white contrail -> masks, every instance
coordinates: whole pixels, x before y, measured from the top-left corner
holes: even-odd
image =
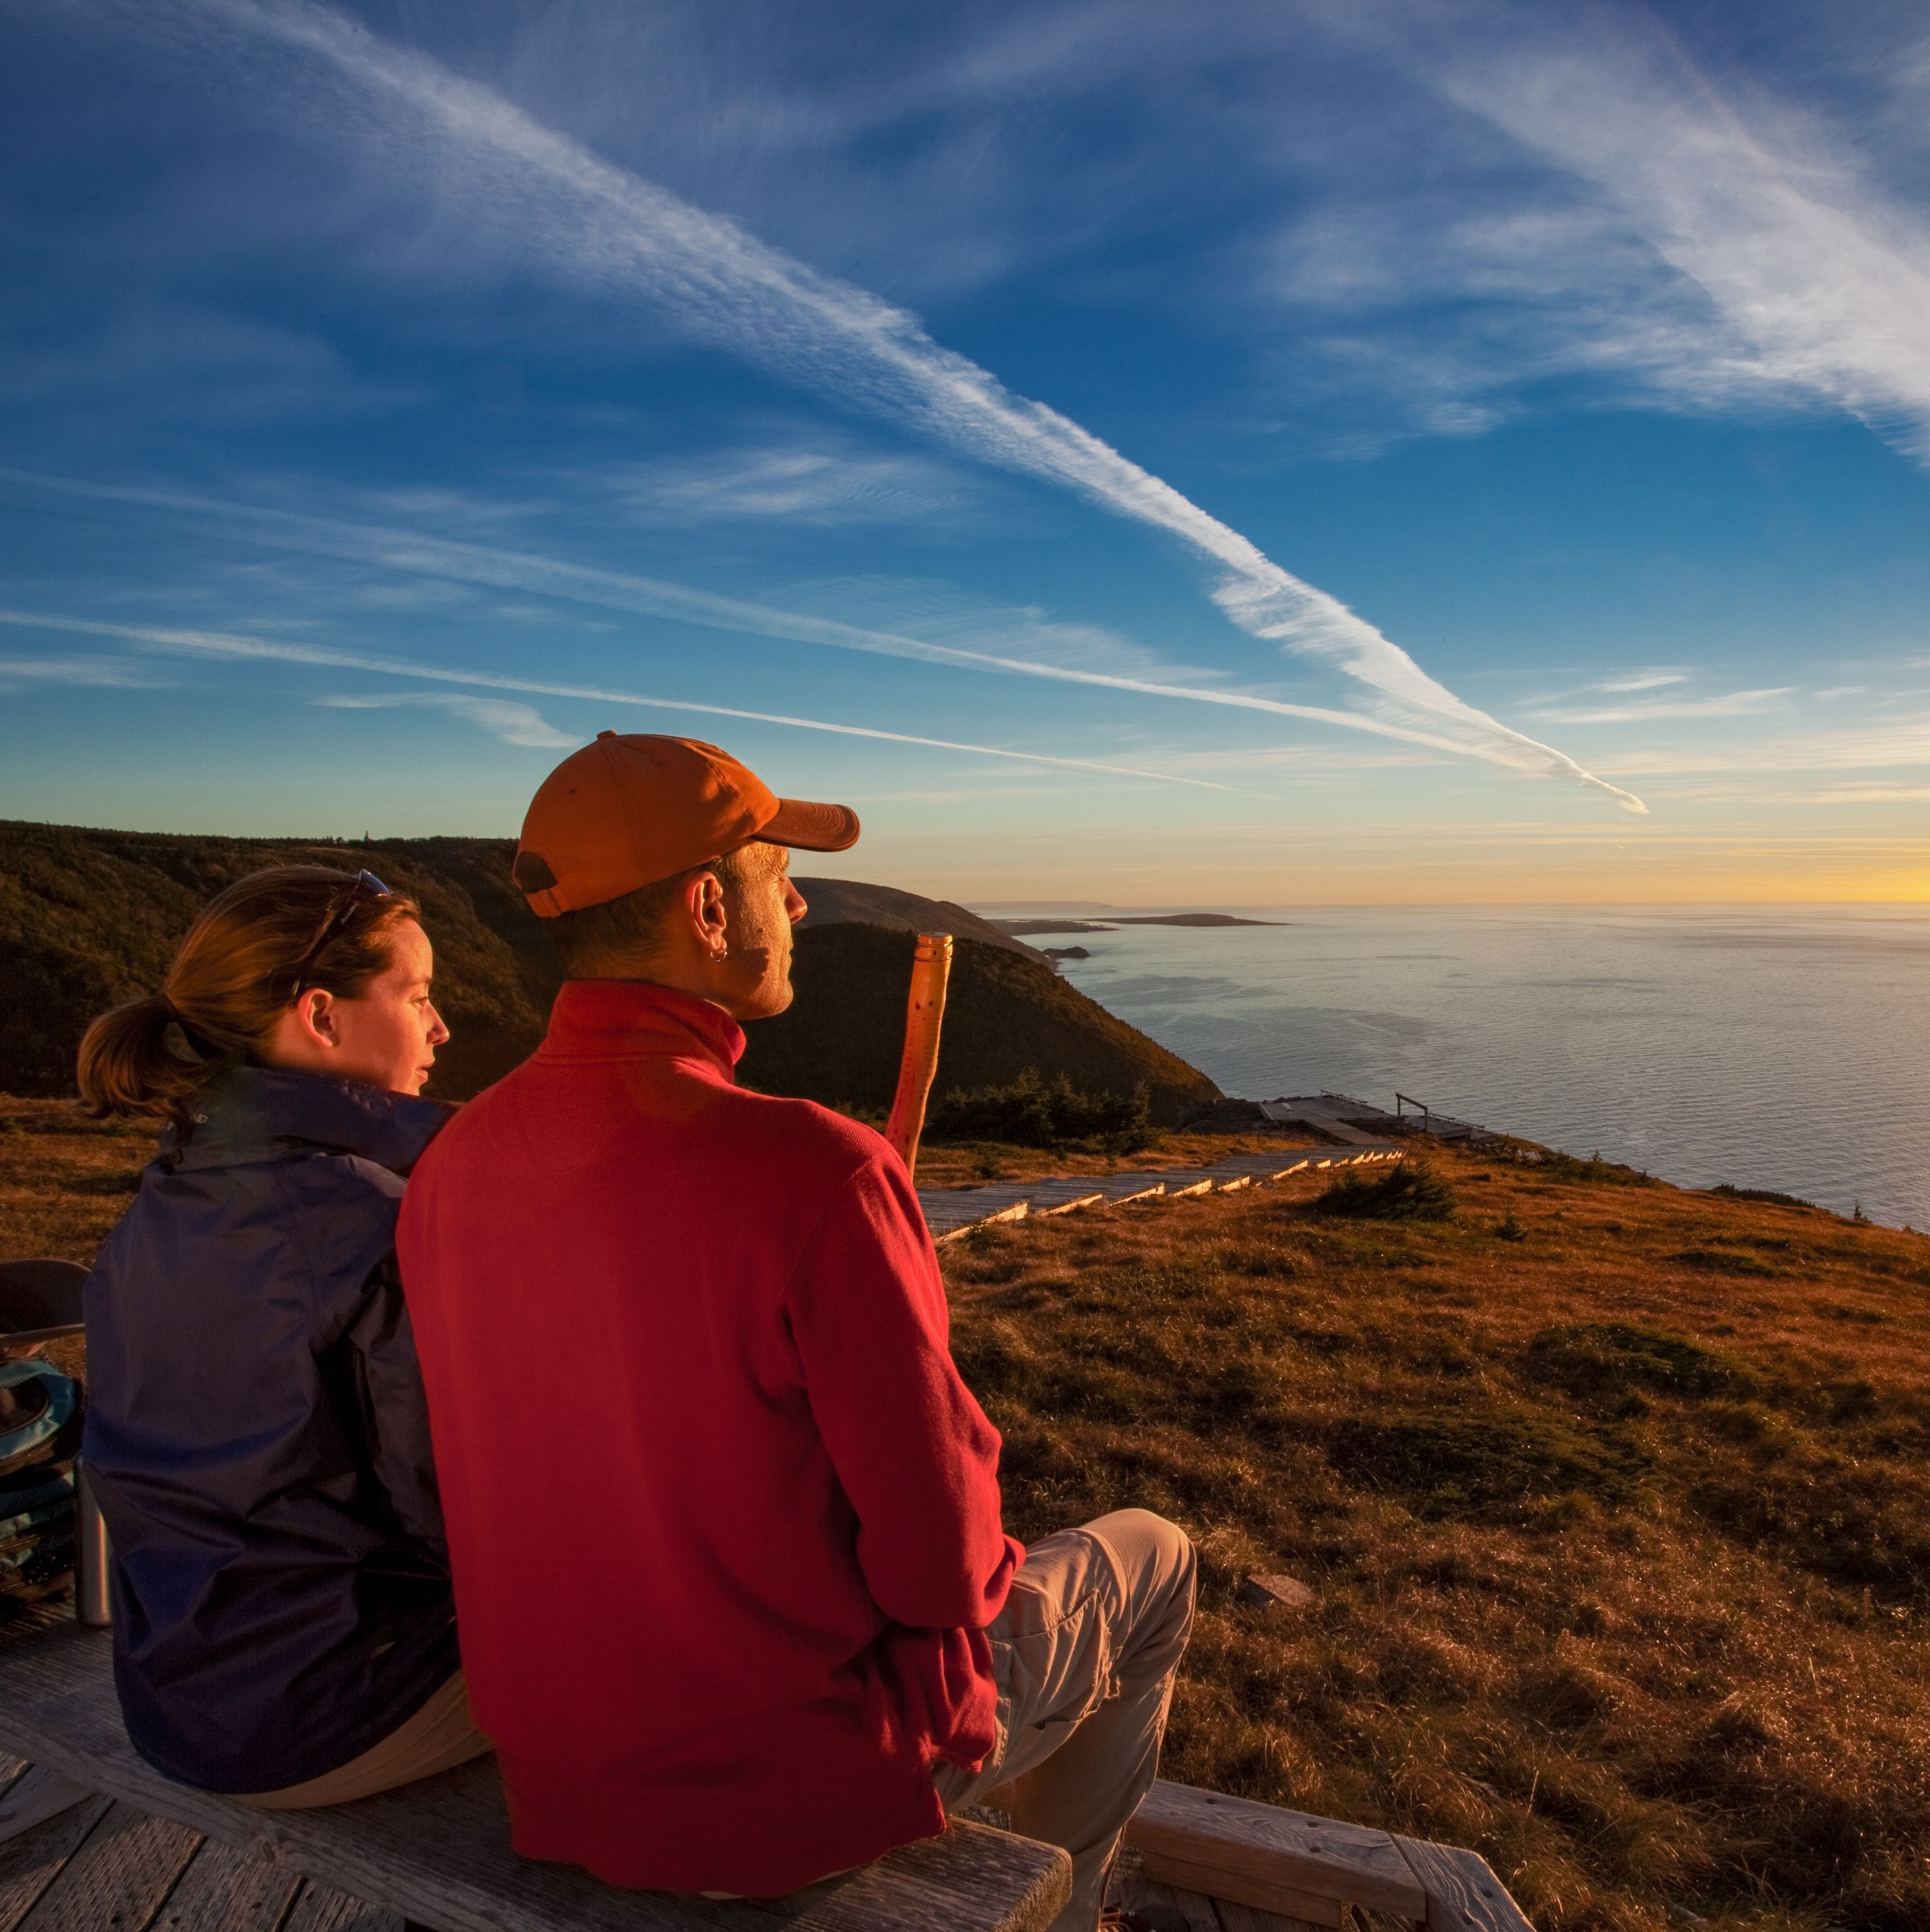
[[[1367,714],[1099,671],[935,643],[914,635],[864,627],[699,590],[660,579],[574,563],[545,556],[137,486],[86,483],[0,467],[0,480],[73,494],[221,517],[234,524],[259,526],[279,546],[400,570],[752,634],[1301,718],[1463,755],[1469,750],[1463,740]],[[1598,779],[1590,779],[1635,810],[1646,811],[1640,801]]]
[[[437,193],[452,196],[466,184],[471,217],[495,229],[509,247],[579,286],[668,305],[700,333],[802,384],[909,422],[977,458],[1066,484],[1106,508],[1175,534],[1220,569],[1214,598],[1232,620],[1252,634],[1340,670],[1369,686],[1382,706],[1446,736],[1455,749],[1514,769],[1562,776],[1606,792],[1630,812],[1646,812],[1641,801],[1454,696],[1364,619],[1266,558],[1250,542],[1056,410],[1009,392],[983,368],[935,343],[913,316],[862,290],[812,270],[741,228],[603,160],[482,86],[461,80],[427,56],[385,41],[335,10],[305,0],[194,0],[200,14],[311,56],[385,104],[383,133],[428,148],[410,157],[419,175],[436,169]]]
[[[890,742],[1221,791],[1238,790],[1220,783],[1107,763],[1031,753],[806,718],[692,701],[668,700],[620,690],[529,680],[504,674],[464,670],[335,650],[332,647],[194,629],[121,624],[0,608],[0,623],[83,634],[117,637],[158,650],[195,656],[281,662],[629,706],[730,718],[870,740]]]

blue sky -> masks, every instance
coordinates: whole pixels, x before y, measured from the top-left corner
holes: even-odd
[[[1922,898],[1930,744],[1930,28],[1920,5],[1307,4],[715,4],[19,0],[0,28],[0,815],[177,831],[505,833],[561,752],[607,726],[713,737],[789,793],[849,800],[868,830],[838,869],[953,896],[1221,902]]]

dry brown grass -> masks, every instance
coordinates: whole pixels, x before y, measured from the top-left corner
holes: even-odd
[[[152,1126],[89,1120],[74,1100],[19,1099],[0,1094],[0,1259],[48,1255],[91,1264],[95,1250],[125,1210],[137,1187],[140,1168],[154,1156],[158,1132]]]
[[[1205,1592],[1166,1762],[1178,1778],[1481,1847],[1547,1932],[1663,1932],[1671,1905],[1751,1932],[1917,1931],[1930,1923],[1930,1240],[1804,1210],[1634,1184],[1618,1170],[1439,1155],[1459,1209],[1446,1222],[1382,1223],[1315,1214],[1321,1182],[983,1230],[946,1249],[959,1362],[1005,1435],[1007,1520],[1024,1537],[1133,1503],[1184,1522],[1202,1547]],[[126,1204],[152,1134],[86,1122],[71,1102],[0,1100],[0,1255],[53,1253],[86,1262]],[[1225,1137],[1174,1137],[1120,1160],[1010,1149],[929,1149],[921,1180],[974,1180],[974,1162],[1002,1161],[1009,1178],[1214,1160],[1244,1145]],[[1235,1599],[1241,1575],[1277,1569],[1299,1575],[1319,1592],[1312,1613],[1259,1610]]]
[[[1930,1628],[1930,1240],[1805,1210],[1694,1195],[1577,1162],[1536,1167],[1442,1154],[1459,1210],[1441,1224],[1344,1221],[1310,1210],[1320,1183],[983,1231],[947,1250],[959,1362],[1005,1435],[1007,1520],[1022,1536],[1136,1503],[1185,1523],[1202,1549],[1205,1592],[1166,1761],[1171,1775],[1247,1795],[1481,1847],[1547,1932],[1664,1928],[1671,1905],[1733,1927],[1919,1928],[1930,1924],[1930,1732],[1925,1699]],[[1244,1573],[1296,1574],[1319,1593],[1312,1613],[1257,1610],[1235,1600]]]

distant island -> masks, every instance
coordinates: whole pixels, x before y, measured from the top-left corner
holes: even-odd
[[[1196,928],[1283,926],[1289,922],[1244,919],[1225,914],[1202,912],[1193,912],[1154,916],[1113,916],[1109,922],[1115,925],[1153,925]]]
[[[998,920],[989,922],[1008,938],[1034,935],[1100,933],[1115,929],[1112,925],[1081,920],[1043,919]]]
[[[1010,936],[1100,933],[1124,926],[1163,926],[1188,928],[1283,926],[1289,922],[1253,920],[1209,912],[1190,912],[1161,915],[1109,915],[1104,922],[1050,918],[999,919],[989,922]]]

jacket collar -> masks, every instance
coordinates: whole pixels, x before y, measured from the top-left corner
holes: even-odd
[[[539,1057],[549,1060],[660,1056],[700,1060],[728,1082],[746,1043],[742,1030],[722,1008],[704,999],[649,982],[575,979],[566,982],[557,995]]]
[[[449,1105],[287,1069],[245,1066],[232,1068],[205,1090],[189,1132],[170,1129],[162,1141],[161,1158],[178,1168],[221,1167],[278,1159],[305,1146],[359,1156],[404,1174],[413,1166],[452,1111]]]

